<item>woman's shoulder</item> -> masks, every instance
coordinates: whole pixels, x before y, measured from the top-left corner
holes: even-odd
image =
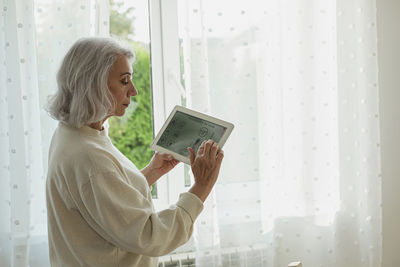
[[[133,163],[128,159],[113,145],[108,137],[105,142],[101,139],[94,138],[90,136],[75,134],[77,133],[56,133],[53,138],[52,144],[50,149],[49,158],[49,177],[53,177],[53,179],[61,179],[68,183],[72,183],[80,189],[90,181],[96,183],[100,177],[106,177],[117,182],[123,182],[128,185],[133,186],[147,196],[148,186],[146,179]]]
[[[49,164],[56,164],[67,165],[76,169],[83,168],[87,170],[92,169],[103,169],[111,165],[116,161],[115,157],[111,151],[112,145],[107,136],[98,136],[85,132],[86,129],[75,129],[63,126],[57,128],[53,136],[49,152]]]

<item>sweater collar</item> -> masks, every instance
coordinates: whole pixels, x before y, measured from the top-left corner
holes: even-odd
[[[85,125],[80,128],[76,128],[69,125],[63,122],[60,122],[60,125],[68,128],[72,130],[78,131],[80,133],[86,135],[103,137],[107,137],[107,132],[104,126],[103,128],[104,129],[100,131],[91,127],[87,125]]]

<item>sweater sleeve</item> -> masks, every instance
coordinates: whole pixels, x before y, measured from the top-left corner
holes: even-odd
[[[148,256],[158,256],[165,255],[184,243],[190,238],[193,230],[193,223],[203,208],[203,204],[197,196],[188,192],[181,194],[176,204],[172,205],[167,209],[158,212],[154,212],[152,201],[133,186],[118,177],[119,172],[109,172],[105,173],[98,173],[82,186],[80,193],[83,205],[80,209],[81,214],[93,229],[105,239],[117,246],[127,251]]]

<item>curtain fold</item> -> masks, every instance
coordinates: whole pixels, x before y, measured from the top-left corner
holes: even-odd
[[[69,1],[66,5],[64,1],[24,0],[2,0],[0,4],[1,11],[0,26],[0,101],[0,148],[0,214],[0,258],[1,266],[49,266],[48,254],[45,191],[45,182],[47,170],[47,155],[49,144],[56,122],[49,117],[44,109],[48,95],[54,93],[57,89],[55,75],[62,58],[74,41],[83,36],[96,35],[108,36],[109,4],[106,0],[95,0]]]
[[[1,193],[2,198],[1,205],[1,214],[5,214],[2,218],[1,262],[11,266],[24,266],[28,265],[30,234],[33,224],[31,207],[32,201],[36,201],[41,196],[34,196],[31,190],[32,182],[39,182],[43,180],[42,159],[40,145],[41,141],[40,134],[41,127],[39,114],[38,91],[35,44],[35,29],[33,16],[33,1],[3,1],[1,22],[4,30],[1,34],[2,53],[0,61],[5,63],[2,66],[1,99],[2,103],[1,122],[2,126],[0,135],[2,139],[1,161],[3,166],[0,176],[2,180]]]
[[[211,201],[206,202],[205,212],[200,215],[196,228],[196,266],[286,266],[290,261],[299,260],[306,266],[381,266],[381,197],[378,105],[375,1],[283,1],[279,0],[222,1],[197,0],[188,2],[178,1],[184,84],[187,92],[188,106],[235,123],[235,128],[225,147],[225,157],[219,180]]]

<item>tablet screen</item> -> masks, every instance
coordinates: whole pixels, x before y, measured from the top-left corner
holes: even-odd
[[[177,111],[157,143],[157,145],[170,150],[183,156],[187,157],[189,153],[188,154],[187,147],[192,147],[196,153],[198,148],[204,140],[212,139],[215,142],[219,142],[227,128],[205,120]]]

